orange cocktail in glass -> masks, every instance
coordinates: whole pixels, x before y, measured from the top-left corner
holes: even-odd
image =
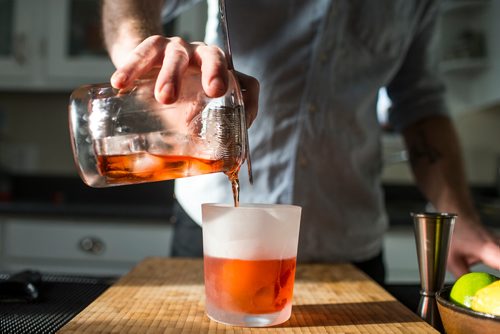
[[[212,319],[227,324],[253,327],[272,326],[288,320],[291,314],[293,291],[296,267],[296,259],[301,207],[286,205],[241,205],[237,207],[213,204],[204,204],[203,209],[204,265],[207,316]]]

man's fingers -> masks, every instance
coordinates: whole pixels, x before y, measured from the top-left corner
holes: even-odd
[[[474,233],[469,233],[468,236],[478,236],[478,238],[474,240],[468,239],[463,240],[460,245],[455,245],[456,240],[452,241],[449,258],[448,259],[448,270],[457,278],[470,271],[470,267],[476,264],[481,263],[495,270],[500,271],[500,238],[487,232],[486,230],[481,230]]]
[[[219,97],[225,94],[228,86],[227,63],[221,49],[216,46],[208,46],[203,43],[192,43],[196,45],[193,54],[192,62],[196,65],[200,67],[202,74],[202,87],[208,97]]]
[[[147,38],[132,51],[128,57],[124,65],[117,69],[111,78],[111,83],[113,87],[120,89],[125,88],[132,84],[134,80],[149,72],[153,67],[161,65],[161,62],[163,58],[165,46],[167,43],[167,39],[159,35],[155,35]]]
[[[486,265],[496,270],[500,271],[500,244],[497,240],[496,242],[492,241],[494,242],[489,242],[482,247],[480,254],[480,260]]]
[[[171,38],[164,51],[163,63],[156,82],[155,89],[155,96],[158,101],[166,104],[175,102],[177,100],[181,84],[181,77],[189,65],[192,54],[192,50],[189,44],[179,38]]]
[[[454,277],[458,279],[461,276],[469,272],[469,267],[465,260],[461,257],[455,256],[453,256],[448,258],[448,262],[447,266],[449,271],[453,274]]]
[[[162,36],[156,35],[147,38],[134,49],[123,63],[111,77],[111,85],[119,90],[130,87],[135,80],[145,75],[154,68],[160,68],[156,81],[154,94],[156,99],[161,103],[167,104],[174,103],[178,98],[182,82],[183,75],[190,65],[199,68],[201,72],[201,85],[206,95],[213,98],[223,96],[227,91],[229,79],[226,60],[223,51],[216,46],[209,46],[200,42],[188,43],[178,37],[167,38]],[[244,91],[243,96],[246,108],[247,127],[251,125],[257,114],[259,87],[258,81],[254,78],[239,73],[238,78]]]

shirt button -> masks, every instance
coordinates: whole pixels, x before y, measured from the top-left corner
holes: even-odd
[[[318,110],[317,109],[316,105],[311,103],[310,105],[309,103],[308,109],[309,113],[314,113]]]
[[[300,161],[298,161],[300,166],[304,168],[307,167],[308,163],[307,159],[302,155],[300,155],[298,159]]]
[[[321,64],[327,63],[325,62],[328,60],[328,56],[325,52],[321,52],[319,56],[319,60]]]

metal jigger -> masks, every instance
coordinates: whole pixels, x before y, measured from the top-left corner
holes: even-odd
[[[414,220],[414,225],[418,262],[420,275],[421,287],[420,293],[421,297],[417,312],[420,317],[440,332],[444,332],[443,327],[435,299],[435,295],[443,286],[446,270],[447,260],[452,233],[455,222],[456,214],[446,213],[411,213]]]

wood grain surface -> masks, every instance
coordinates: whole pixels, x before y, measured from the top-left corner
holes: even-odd
[[[325,265],[321,264],[298,264],[294,292],[292,314],[290,320],[278,326],[266,328],[253,328],[233,327],[220,324],[209,319],[204,312],[203,262],[199,259],[146,258],[61,329],[58,333],[267,333],[438,333],[434,329],[399,302],[381,287],[353,266],[346,264]]]

